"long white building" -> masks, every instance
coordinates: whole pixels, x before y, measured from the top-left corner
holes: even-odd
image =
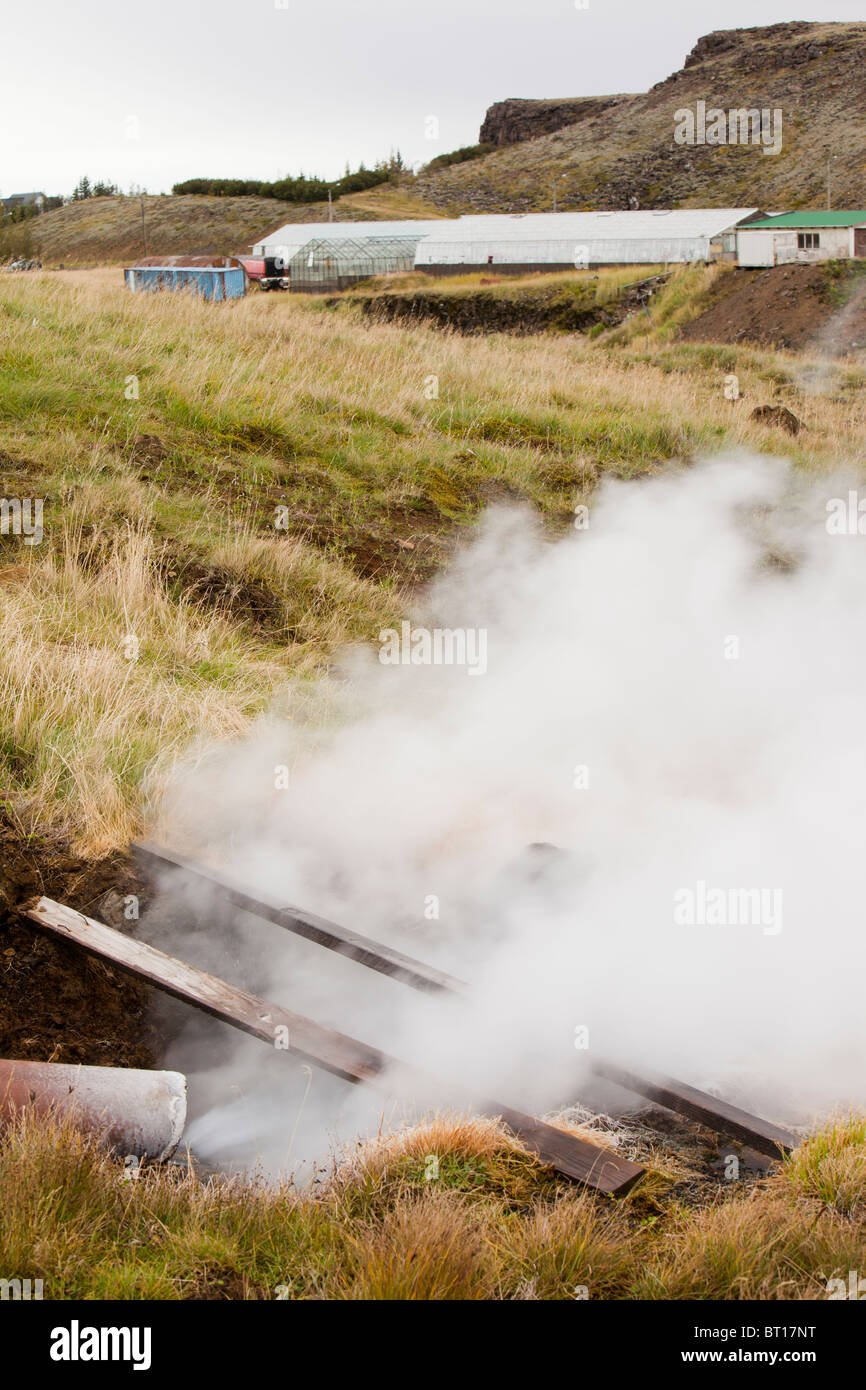
[[[287,269],[293,288],[315,291],[338,289],[366,276],[415,268],[433,274],[451,274],[489,266],[501,273],[565,269],[605,265],[679,263],[736,258],[737,227],[760,215],[756,208],[700,209],[469,215],[453,219],[284,224],[251,248],[254,256],[279,257]]]
[[[280,256],[287,265],[311,240],[333,240],[374,238],[414,238],[417,242],[435,229],[446,228],[454,224],[448,220],[415,220],[405,219],[396,221],[322,222],[288,223],[277,229],[252,247],[252,255],[258,257]]]
[[[758,213],[756,208],[695,209],[465,216],[441,228],[434,227],[418,245],[415,268],[441,274],[488,265],[503,272],[534,269],[563,269],[596,265],[673,263],[735,258],[737,225]]]

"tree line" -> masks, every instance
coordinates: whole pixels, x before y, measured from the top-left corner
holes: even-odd
[[[86,175],[81,178],[72,195],[72,201],[79,201],[93,197],[114,196],[122,196],[121,190],[117,184],[99,180],[92,183]]]
[[[172,193],[177,195],[190,194],[230,197],[250,196],[267,197],[290,203],[309,203],[323,201],[330,195],[335,198],[351,193],[360,192],[389,181],[406,169],[402,157],[398,152],[385,161],[380,162],[374,169],[366,169],[363,164],[354,172],[347,170],[341,178],[331,181],[303,174],[271,181],[232,179],[194,178],[173,185]]]
[[[334,181],[303,174],[271,181],[232,179],[194,178],[174,184],[171,192],[175,195],[191,194],[224,197],[257,196],[292,203],[311,203],[366,190],[394,179],[408,169],[398,150],[386,160],[379,161],[373,169],[367,169],[363,163],[353,172],[347,164],[345,174]],[[116,183],[103,179],[92,180],[84,174],[79,180],[70,196],[44,197],[41,205],[31,204],[7,208],[0,201],[0,226],[8,226],[26,221],[70,201],[76,202],[93,198],[127,196]],[[133,185],[128,192],[131,197],[146,195],[147,190]]]

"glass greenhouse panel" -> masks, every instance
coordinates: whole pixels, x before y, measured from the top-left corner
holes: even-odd
[[[329,292],[341,290],[358,281],[376,275],[413,270],[416,250],[420,236],[405,237],[323,238],[310,241],[293,256],[288,264],[291,290],[305,292]]]

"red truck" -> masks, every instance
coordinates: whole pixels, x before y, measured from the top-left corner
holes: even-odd
[[[285,262],[279,257],[266,257],[260,258],[242,255],[237,258],[241,261],[248,277],[251,282],[256,284],[263,290],[280,289],[286,291],[289,287],[289,277],[286,271]]]

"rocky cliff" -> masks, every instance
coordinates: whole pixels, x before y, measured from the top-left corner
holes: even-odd
[[[621,95],[615,96],[541,100],[510,98],[496,103],[489,108],[480,131],[479,142],[500,146],[539,137],[598,114],[629,98]]]
[[[417,193],[444,212],[547,210],[551,207],[553,181],[557,182],[560,209],[720,205],[777,208],[825,207],[829,156],[833,205],[858,208],[866,206],[866,23],[794,23],[713,33],[699,39],[679,69],[644,94],[534,101],[511,98],[489,108],[481,137],[499,147],[484,157],[419,177]],[[768,156],[755,143],[679,144],[674,138],[676,112],[700,103],[726,111],[758,108],[780,113],[780,152]]]

